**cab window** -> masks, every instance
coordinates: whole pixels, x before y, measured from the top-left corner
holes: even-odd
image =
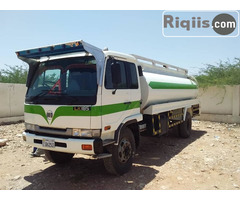
[[[105,88],[108,89],[138,89],[138,80],[137,76],[136,67],[134,63],[110,59],[107,62],[105,77]],[[119,71],[120,75],[121,73],[119,82],[116,87],[115,85],[114,87],[114,83],[112,79],[112,67],[111,67],[113,64],[117,64],[120,68],[120,73]]]

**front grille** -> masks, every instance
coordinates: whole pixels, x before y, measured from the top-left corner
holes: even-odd
[[[57,135],[70,136],[72,135],[72,130],[68,128],[69,129],[54,128],[48,127],[44,127],[35,125],[35,131],[40,133],[44,133],[53,135]]]
[[[50,134],[49,133],[37,132],[30,131],[30,133],[37,134],[35,135],[42,136],[51,137],[63,139],[73,138],[77,138],[76,137],[65,135]]]
[[[39,129],[45,131],[43,130],[48,131],[52,131],[65,132],[67,131],[67,129],[53,128],[49,127],[45,127],[39,126]]]

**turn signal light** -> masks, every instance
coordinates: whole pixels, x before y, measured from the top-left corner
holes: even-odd
[[[82,146],[82,150],[92,150],[92,145],[87,144],[83,144]]]
[[[110,124],[109,126],[105,126],[104,129],[106,131],[111,129],[111,128]]]

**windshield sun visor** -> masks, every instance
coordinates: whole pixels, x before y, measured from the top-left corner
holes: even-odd
[[[61,44],[54,45],[43,47],[26,50],[18,51],[16,53],[19,59],[23,60],[24,62],[28,63],[30,68],[29,71],[35,71],[35,70],[31,68],[36,68],[38,62],[39,63],[40,62],[40,58],[44,57],[60,55],[67,54],[71,54],[80,52],[89,53],[93,55],[96,60],[97,74],[97,84],[101,86],[102,84],[102,78],[103,68],[105,60],[105,57],[103,51],[99,48],[96,47],[81,40],[82,41],[78,41]],[[30,80],[27,81],[27,86],[29,86]]]

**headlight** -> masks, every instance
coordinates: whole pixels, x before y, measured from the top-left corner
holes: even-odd
[[[95,137],[100,137],[101,131],[100,129],[92,129],[94,130],[88,129],[73,129],[72,134],[73,136],[86,137],[90,137],[88,138]]]
[[[25,128],[26,130],[30,130],[34,131],[35,129],[35,125],[33,124],[25,123]]]

